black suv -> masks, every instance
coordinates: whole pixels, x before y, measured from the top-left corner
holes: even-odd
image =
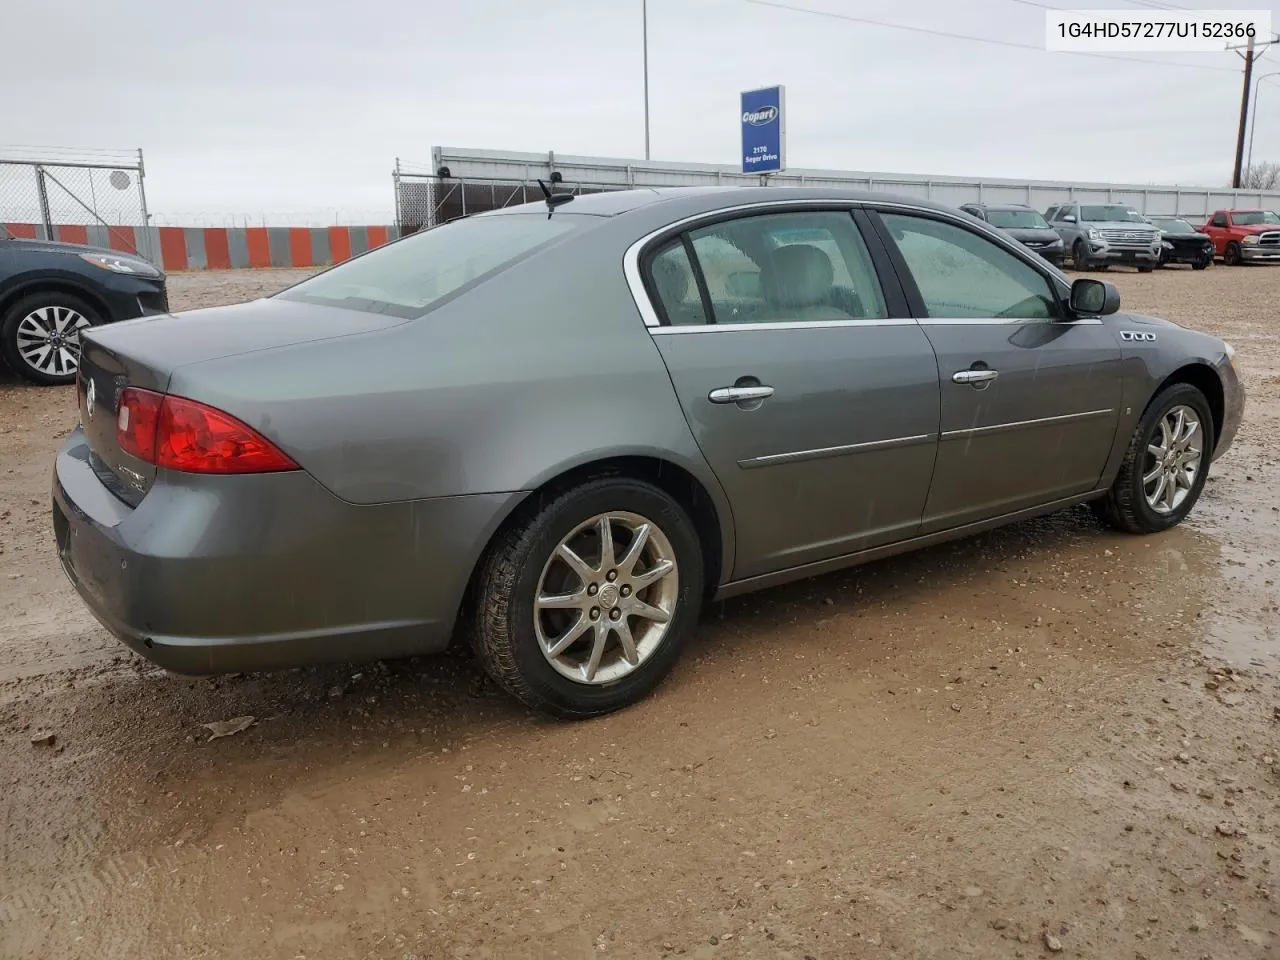
[[[38,384],[58,385],[75,382],[79,361],[79,330],[84,327],[168,312],[165,275],[151,264],[134,254],[66,243],[6,238],[0,229],[0,357],[18,375]]]
[[[1039,212],[1025,205],[1010,203],[997,204],[981,203],[969,203],[959,206],[961,210],[987,222],[992,226],[1007,234],[1059,268],[1064,264],[1065,248],[1060,237]]]

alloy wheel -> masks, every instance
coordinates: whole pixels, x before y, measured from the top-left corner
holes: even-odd
[[[539,648],[550,665],[562,676],[579,683],[598,685],[617,681],[638,668],[661,646],[675,613],[679,584],[679,573],[672,544],[660,528],[642,515],[628,512],[609,512],[585,520],[560,541],[541,571],[534,600],[534,626]]]
[[[1188,405],[1177,405],[1166,412],[1159,421],[1158,433],[1148,445],[1142,480],[1144,493],[1148,505],[1158,514],[1167,515],[1178,509],[1190,494],[1197,481],[1203,460],[1204,433],[1198,413]]]
[[[80,354],[80,329],[90,325],[88,318],[73,308],[62,306],[48,306],[35,309],[18,322],[16,333],[16,344],[19,357],[32,369],[48,376],[63,377],[75,374],[78,370]]]

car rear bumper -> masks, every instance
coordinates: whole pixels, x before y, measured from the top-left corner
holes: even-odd
[[[340,501],[304,472],[215,477],[162,472],[137,509],[128,507],[103,486],[89,465],[87,442],[77,429],[57,456],[52,495],[53,526],[64,571],[97,619],[132,649],[169,670],[190,674],[276,669],[326,661],[356,661],[428,653],[447,646],[470,573],[487,539],[519,494],[493,494],[364,506]]]

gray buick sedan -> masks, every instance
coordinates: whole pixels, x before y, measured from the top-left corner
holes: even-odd
[[[640,699],[672,668],[707,601],[803,578],[1086,502],[1114,528],[1150,534],[1180,523],[1201,496],[1210,463],[1233,442],[1244,403],[1229,344],[1152,317],[1120,313],[1117,289],[1093,278],[1069,279],[1009,238],[961,213],[922,201],[850,192],[778,187],[630,191],[552,200],[478,215],[416,234],[330,269],[266,300],[85,330],[79,378],[80,423],[56,458],[52,515],[58,550],[68,575],[96,617],[135,651],[176,672],[202,674],[428,653],[464,634],[498,684],[529,705],[566,718],[605,713]]]

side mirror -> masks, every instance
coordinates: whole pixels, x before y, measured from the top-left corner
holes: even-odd
[[[1089,278],[1078,278],[1072,283],[1069,300],[1069,305],[1072,312],[1078,315],[1097,316],[1114,314],[1120,309],[1120,295],[1118,289],[1111,283]]]
[[[1073,215],[1067,214],[1069,215],[1065,215],[1061,218],[1063,222],[1072,223],[1077,223],[1077,218]]]

